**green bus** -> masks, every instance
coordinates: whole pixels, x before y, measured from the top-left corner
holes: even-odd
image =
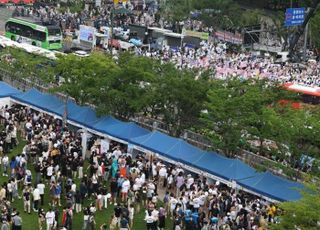
[[[6,22],[5,27],[5,36],[10,39],[17,42],[21,43],[25,43],[47,49],[52,50],[58,50],[62,48],[62,34],[61,30],[59,26],[51,25],[45,25],[41,22],[33,20],[29,18],[15,17],[17,18],[11,18]]]

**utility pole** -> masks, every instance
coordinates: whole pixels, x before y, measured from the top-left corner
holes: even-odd
[[[311,8],[308,8],[308,12],[306,14],[305,19],[302,25],[298,27],[298,28],[294,34],[293,33],[293,37],[290,42],[289,47],[289,55],[292,56],[294,52],[294,49],[300,37],[303,33],[305,29],[305,28],[310,20],[314,15],[317,9],[320,5],[320,0],[315,0],[312,5]]]

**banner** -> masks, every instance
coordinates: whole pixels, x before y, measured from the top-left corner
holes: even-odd
[[[207,32],[199,32],[190,30],[186,30],[184,28],[182,32],[183,36],[187,36],[199,38],[203,40],[208,40],[209,38],[209,33]]]
[[[233,33],[225,31],[217,31],[214,33],[214,37],[222,41],[228,42],[234,44],[242,44],[243,42],[243,38],[241,34],[237,33]]]
[[[109,150],[109,146],[110,140],[108,139],[101,139],[100,145],[101,147],[100,146],[101,150],[101,153],[107,153]]]
[[[79,40],[82,41],[93,43],[94,42],[94,38],[96,29],[93,27],[86,26],[84,25],[80,25],[79,36]]]

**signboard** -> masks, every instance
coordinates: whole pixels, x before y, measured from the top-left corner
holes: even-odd
[[[182,32],[183,36],[187,36],[199,38],[203,40],[208,40],[209,38],[209,33],[205,32],[200,32],[189,30],[185,30],[185,28]]]
[[[107,153],[109,150],[110,140],[108,139],[102,139],[100,143],[101,153]]]
[[[214,32],[214,37],[222,41],[228,42],[234,44],[242,44],[243,42],[243,38],[241,34],[228,32],[229,31],[218,31]]]
[[[95,30],[97,30],[93,27],[85,26],[84,25],[80,25],[79,38],[80,42],[81,41],[92,43],[94,42]]]
[[[289,8],[286,10],[285,17],[285,26],[289,27],[290,26],[298,26],[303,24],[305,17],[305,8]]]

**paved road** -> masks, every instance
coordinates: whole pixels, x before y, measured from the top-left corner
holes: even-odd
[[[10,18],[12,14],[13,10],[12,7],[7,8],[5,7],[0,7],[0,32],[3,33],[5,29],[5,24],[6,20]]]

